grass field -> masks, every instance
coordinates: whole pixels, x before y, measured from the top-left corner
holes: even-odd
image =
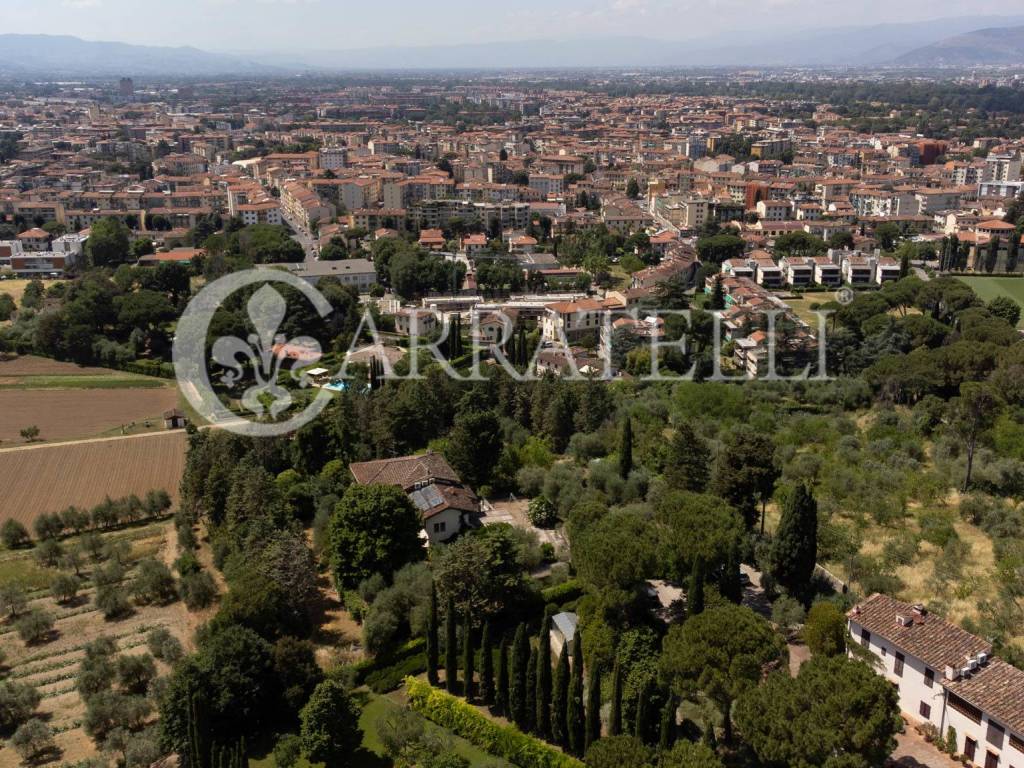
[[[1024,307],[1024,279],[1008,277],[974,276],[959,277],[958,279],[970,286],[980,298],[987,302],[999,296],[1006,296]],[[1018,324],[1018,328],[1024,328],[1024,315]]]
[[[5,280],[0,280],[0,293],[6,293],[12,296],[20,309],[22,297],[27,286],[31,281],[27,279],[7,279]],[[44,287],[48,288],[53,285],[62,281],[47,280],[43,281]]]

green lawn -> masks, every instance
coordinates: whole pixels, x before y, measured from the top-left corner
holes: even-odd
[[[361,749],[348,764],[351,768],[391,768],[393,762],[385,757],[378,729],[378,723],[385,716],[400,709],[400,704],[385,696],[363,693],[355,695],[365,697],[365,701],[359,723],[364,735]],[[511,763],[489,754],[434,724],[424,720],[427,729],[446,736],[456,753],[469,761],[470,765],[476,768],[513,768]],[[272,752],[260,758],[249,758],[249,768],[276,768]],[[295,768],[323,768],[321,764],[312,765],[303,758],[296,764]]]
[[[980,298],[987,302],[999,296],[1009,297],[1024,308],[1024,278],[981,276],[967,276],[957,278],[970,286]],[[1024,316],[1017,327],[1024,328]]]

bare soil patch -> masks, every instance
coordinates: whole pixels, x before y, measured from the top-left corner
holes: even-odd
[[[119,498],[133,493],[141,496],[151,489],[165,489],[177,503],[179,487],[184,468],[187,440],[183,430],[150,435],[0,451],[0,477],[4,478],[5,493],[0,496],[0,521],[12,517],[29,526],[40,513],[60,511],[72,504],[81,507],[95,506],[106,497]]]
[[[15,377],[37,375],[111,375],[115,373],[109,369],[97,367],[80,366],[71,362],[65,362],[37,356],[25,355],[6,360],[0,359],[0,376],[9,377]],[[0,282],[0,292],[4,285]]]

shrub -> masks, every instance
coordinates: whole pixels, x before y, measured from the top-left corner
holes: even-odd
[[[365,678],[365,683],[374,693],[381,694],[398,689],[407,677],[423,674],[427,668],[427,661],[426,654],[421,653],[406,658],[389,667],[374,671]]]
[[[24,588],[19,583],[8,583],[0,586],[0,613],[6,614],[10,617],[14,617],[24,610],[27,604]]]
[[[123,618],[132,613],[132,607],[125,590],[116,584],[106,584],[97,587],[95,599],[96,606],[103,614],[105,619],[112,620]]]
[[[147,689],[149,684],[156,676],[156,668],[152,657],[146,653],[139,655],[123,655],[117,658],[116,665],[116,670],[119,687],[126,693],[143,694]]]
[[[80,585],[79,579],[74,575],[66,573],[61,573],[56,576],[51,584],[50,592],[52,597],[59,603],[67,603],[73,601],[77,595],[78,589]]]
[[[410,678],[406,679],[406,690],[411,708],[436,724],[451,731],[491,754],[510,761],[521,768],[583,768],[581,762],[530,736],[511,726],[502,726],[490,720],[474,707],[439,689],[434,688],[425,681]]]
[[[141,733],[132,736],[127,743],[124,750],[125,768],[148,768],[157,762],[164,753],[154,732],[155,729],[149,729]]]
[[[541,591],[541,595],[545,604],[553,604],[561,606],[571,601],[579,599],[584,593],[582,582],[577,579],[571,579],[563,583],[555,586],[549,587]]]
[[[83,728],[87,735],[99,741],[103,740],[109,732],[118,727],[123,727],[131,730],[139,728],[151,711],[151,704],[142,696],[129,696],[109,691],[103,691],[91,697],[88,701],[85,716],[83,720]]]
[[[19,727],[12,737],[11,744],[22,758],[25,763],[30,764],[38,761],[55,747],[51,730],[45,723],[38,719],[33,718]]]
[[[149,604],[168,604],[177,598],[177,591],[173,575],[165,564],[153,559],[146,559],[139,563],[138,572],[132,584],[132,591],[137,602],[144,605]]]
[[[292,768],[298,761],[301,756],[301,739],[296,734],[285,734],[279,738],[273,749],[274,762],[277,768]]]
[[[529,502],[527,514],[531,524],[539,528],[551,528],[557,524],[559,519],[554,506],[545,496],[541,495],[536,497]]]
[[[28,531],[23,524],[13,519],[7,519],[0,528],[0,539],[6,549],[15,549],[29,546],[32,542]]]
[[[200,571],[183,576],[180,585],[181,593],[185,603],[189,610],[200,610],[211,605],[217,594],[216,584],[210,574],[205,571]]]
[[[184,653],[181,644],[165,627],[157,627],[148,633],[146,641],[151,654],[157,659],[162,660],[169,664],[173,664],[181,658]]]
[[[0,682],[0,735],[6,735],[12,732],[19,726],[30,718],[42,698],[39,693],[33,686],[13,681]]]
[[[43,541],[47,539],[56,538],[62,534],[64,529],[64,523],[59,513],[43,513],[38,516],[33,523],[33,527],[39,540]]]
[[[56,565],[63,554],[63,550],[60,544],[54,538],[49,538],[42,541],[36,548],[34,554],[36,561],[41,565],[45,567],[53,567]]]
[[[39,609],[33,609],[18,619],[15,626],[20,638],[28,645],[45,641],[53,633],[54,621],[52,615]]]

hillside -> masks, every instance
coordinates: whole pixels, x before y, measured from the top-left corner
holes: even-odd
[[[209,76],[221,74],[273,73],[275,69],[238,57],[208,52],[190,47],[162,47],[131,45],[126,43],[88,41],[70,36],[0,34],[0,73],[26,74],[31,73],[82,75],[110,75],[157,76],[171,74],[182,76]]]
[[[1024,63],[1024,26],[986,28],[953,36],[932,44],[921,47],[896,58],[895,64],[913,66],[960,66],[1015,65]]]

